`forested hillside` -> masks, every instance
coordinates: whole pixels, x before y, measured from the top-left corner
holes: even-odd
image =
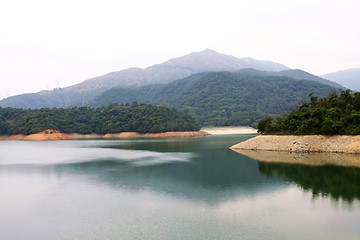
[[[40,132],[47,129],[54,129],[59,130],[64,133],[80,133],[84,134],[91,133],[101,133],[99,134],[125,132],[154,133],[172,131],[196,131],[200,129],[200,125],[193,118],[164,105],[158,106],[133,103],[131,106],[127,104],[113,104],[100,108],[96,108],[84,107],[63,109],[65,108],[48,108],[29,110],[9,108],[0,108],[0,134],[6,134],[10,135],[17,134],[31,134]]]
[[[202,125],[228,126],[233,125],[249,125],[256,126],[258,120],[268,116],[279,116],[282,112],[293,110],[302,101],[307,101],[309,92],[319,96],[325,96],[334,89],[333,87],[313,81],[303,80],[297,80],[289,77],[281,76],[247,74],[241,71],[236,72],[212,72],[197,74],[191,76],[168,84],[151,85],[137,88],[113,88],[98,96],[91,104],[94,106],[103,106],[115,102],[130,102],[134,101],[158,104],[162,103],[173,107],[198,119]]]
[[[338,94],[335,92],[330,93],[327,97],[318,97],[314,95],[310,95],[310,103],[303,103],[302,105],[291,112],[275,120],[274,122],[272,118],[266,118],[260,121],[259,124],[258,129],[260,133],[269,134],[295,134],[302,135],[306,134],[343,135],[355,135],[360,134],[360,93],[358,92],[352,94],[349,90],[345,90]]]
[[[337,83],[314,75],[310,73],[304,71],[300,69],[290,69],[279,71],[261,71],[249,68],[245,68],[247,69],[242,69],[237,71],[246,74],[256,76],[280,76],[292,78],[298,80],[308,80],[315,81],[337,88],[344,88],[343,86]]]

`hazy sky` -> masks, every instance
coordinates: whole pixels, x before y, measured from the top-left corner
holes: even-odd
[[[1,0],[0,8],[0,99],[15,94],[69,86],[89,78],[130,67],[145,67],[196,51],[201,51],[207,48],[238,57],[251,57],[257,59],[275,61],[286,65],[291,68],[299,68],[314,74],[321,74],[360,66],[360,0],[245,0],[227,0],[211,1],[183,0],[179,1],[159,0],[101,0],[97,1],[87,0],[64,0],[60,1],[42,0]]]

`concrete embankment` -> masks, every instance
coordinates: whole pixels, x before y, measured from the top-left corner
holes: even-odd
[[[291,135],[260,135],[243,142],[242,142],[231,147],[230,148],[234,150],[238,149],[253,150],[279,151],[296,152],[319,152],[342,153],[347,153],[360,154],[360,136],[347,136],[342,135],[334,136],[312,135],[299,136]]]
[[[121,133],[97,134],[79,134],[75,133],[67,134],[54,130],[46,130],[39,133],[28,135],[18,135],[4,136],[0,136],[0,140],[31,140],[38,141],[55,140],[78,139],[124,139],[147,138],[183,138],[200,137],[205,136],[210,134],[202,131],[175,132],[153,133],[122,132]]]

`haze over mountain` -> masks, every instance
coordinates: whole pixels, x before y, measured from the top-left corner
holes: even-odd
[[[108,89],[117,86],[142,86],[151,83],[166,83],[178,79],[183,78],[195,73],[210,71],[235,71],[244,68],[252,68],[265,71],[279,71],[289,69],[289,68],[281,64],[269,61],[257,60],[250,58],[239,58],[229,55],[222,54],[210,49],[199,52],[194,52],[181,57],[171,59],[163,63],[154,65],[144,69],[140,68],[132,68],[110,73],[84,81],[78,84],[77,84],[64,89],[79,91],[85,91],[101,89]]]
[[[104,92],[114,87],[119,87],[127,90],[123,91],[114,101],[127,102],[132,100],[142,102],[142,100],[153,103],[172,103],[170,102],[152,101],[140,98],[134,95],[130,99],[125,97],[139,90],[130,88],[136,88],[144,86],[145,89],[154,89],[154,94],[163,95],[161,91],[153,84],[164,84],[200,73],[205,72],[217,72],[221,71],[234,72],[238,70],[237,74],[243,74],[244,78],[253,79],[261,76],[271,80],[285,78],[296,80],[307,80],[319,82],[337,88],[342,88],[342,86],[333,82],[323,79],[301,70],[293,70],[281,64],[268,61],[255,60],[250,58],[237,58],[233,56],[222,54],[208,49],[201,52],[194,52],[184,56],[171,59],[163,63],[151,66],[145,69],[137,68],[131,68],[99,76],[65,88],[58,88],[51,91],[43,91],[32,94],[24,94],[7,98],[0,102],[0,107],[31,108],[71,107],[74,106],[87,106],[94,103],[94,99],[99,102],[103,102],[98,96],[105,96]],[[304,100],[304,97],[299,98],[295,98],[285,100],[298,104],[300,100]],[[152,95],[151,91],[138,93],[143,94]],[[257,89],[262,88],[256,85],[251,85]],[[212,85],[214,89],[221,86]],[[185,91],[182,89],[172,90],[175,91]],[[217,81],[218,85],[222,85],[221,81]],[[273,86],[281,89],[280,85]],[[291,110],[288,106],[284,110]],[[242,91],[240,87],[238,95]],[[305,85],[311,84],[306,81]],[[258,98],[263,98],[259,94]],[[202,101],[200,98],[196,101]]]
[[[131,68],[115,72],[113,72],[86,80],[78,84],[63,88],[58,88],[51,91],[43,91],[32,94],[23,94],[10,97],[0,101],[0,107],[36,108],[49,107],[62,107],[81,106],[85,105],[100,93],[117,86],[128,87],[133,87],[156,83],[166,83],[178,79],[186,77],[192,74],[207,71],[234,71],[243,68],[252,68],[260,70],[273,71],[287,70],[289,68],[281,64],[268,61],[257,60],[249,58],[237,58],[233,56],[219,53],[209,49],[199,52],[194,52],[181,57],[171,59],[163,63],[154,65],[144,69],[138,68]]]
[[[354,91],[360,91],[360,68],[353,68],[351,69],[343,70],[336,72],[325,74],[320,77],[336,82],[344,86],[345,87]]]

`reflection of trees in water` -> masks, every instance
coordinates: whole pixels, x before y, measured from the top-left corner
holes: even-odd
[[[360,168],[329,166],[325,166],[317,167],[294,164],[269,163],[259,162],[259,171],[263,174],[269,177],[276,175],[282,177],[286,180],[294,182],[300,186],[303,189],[307,191],[311,191],[314,197],[323,196],[328,196],[337,201],[341,199],[351,203],[355,200],[360,200]]]

